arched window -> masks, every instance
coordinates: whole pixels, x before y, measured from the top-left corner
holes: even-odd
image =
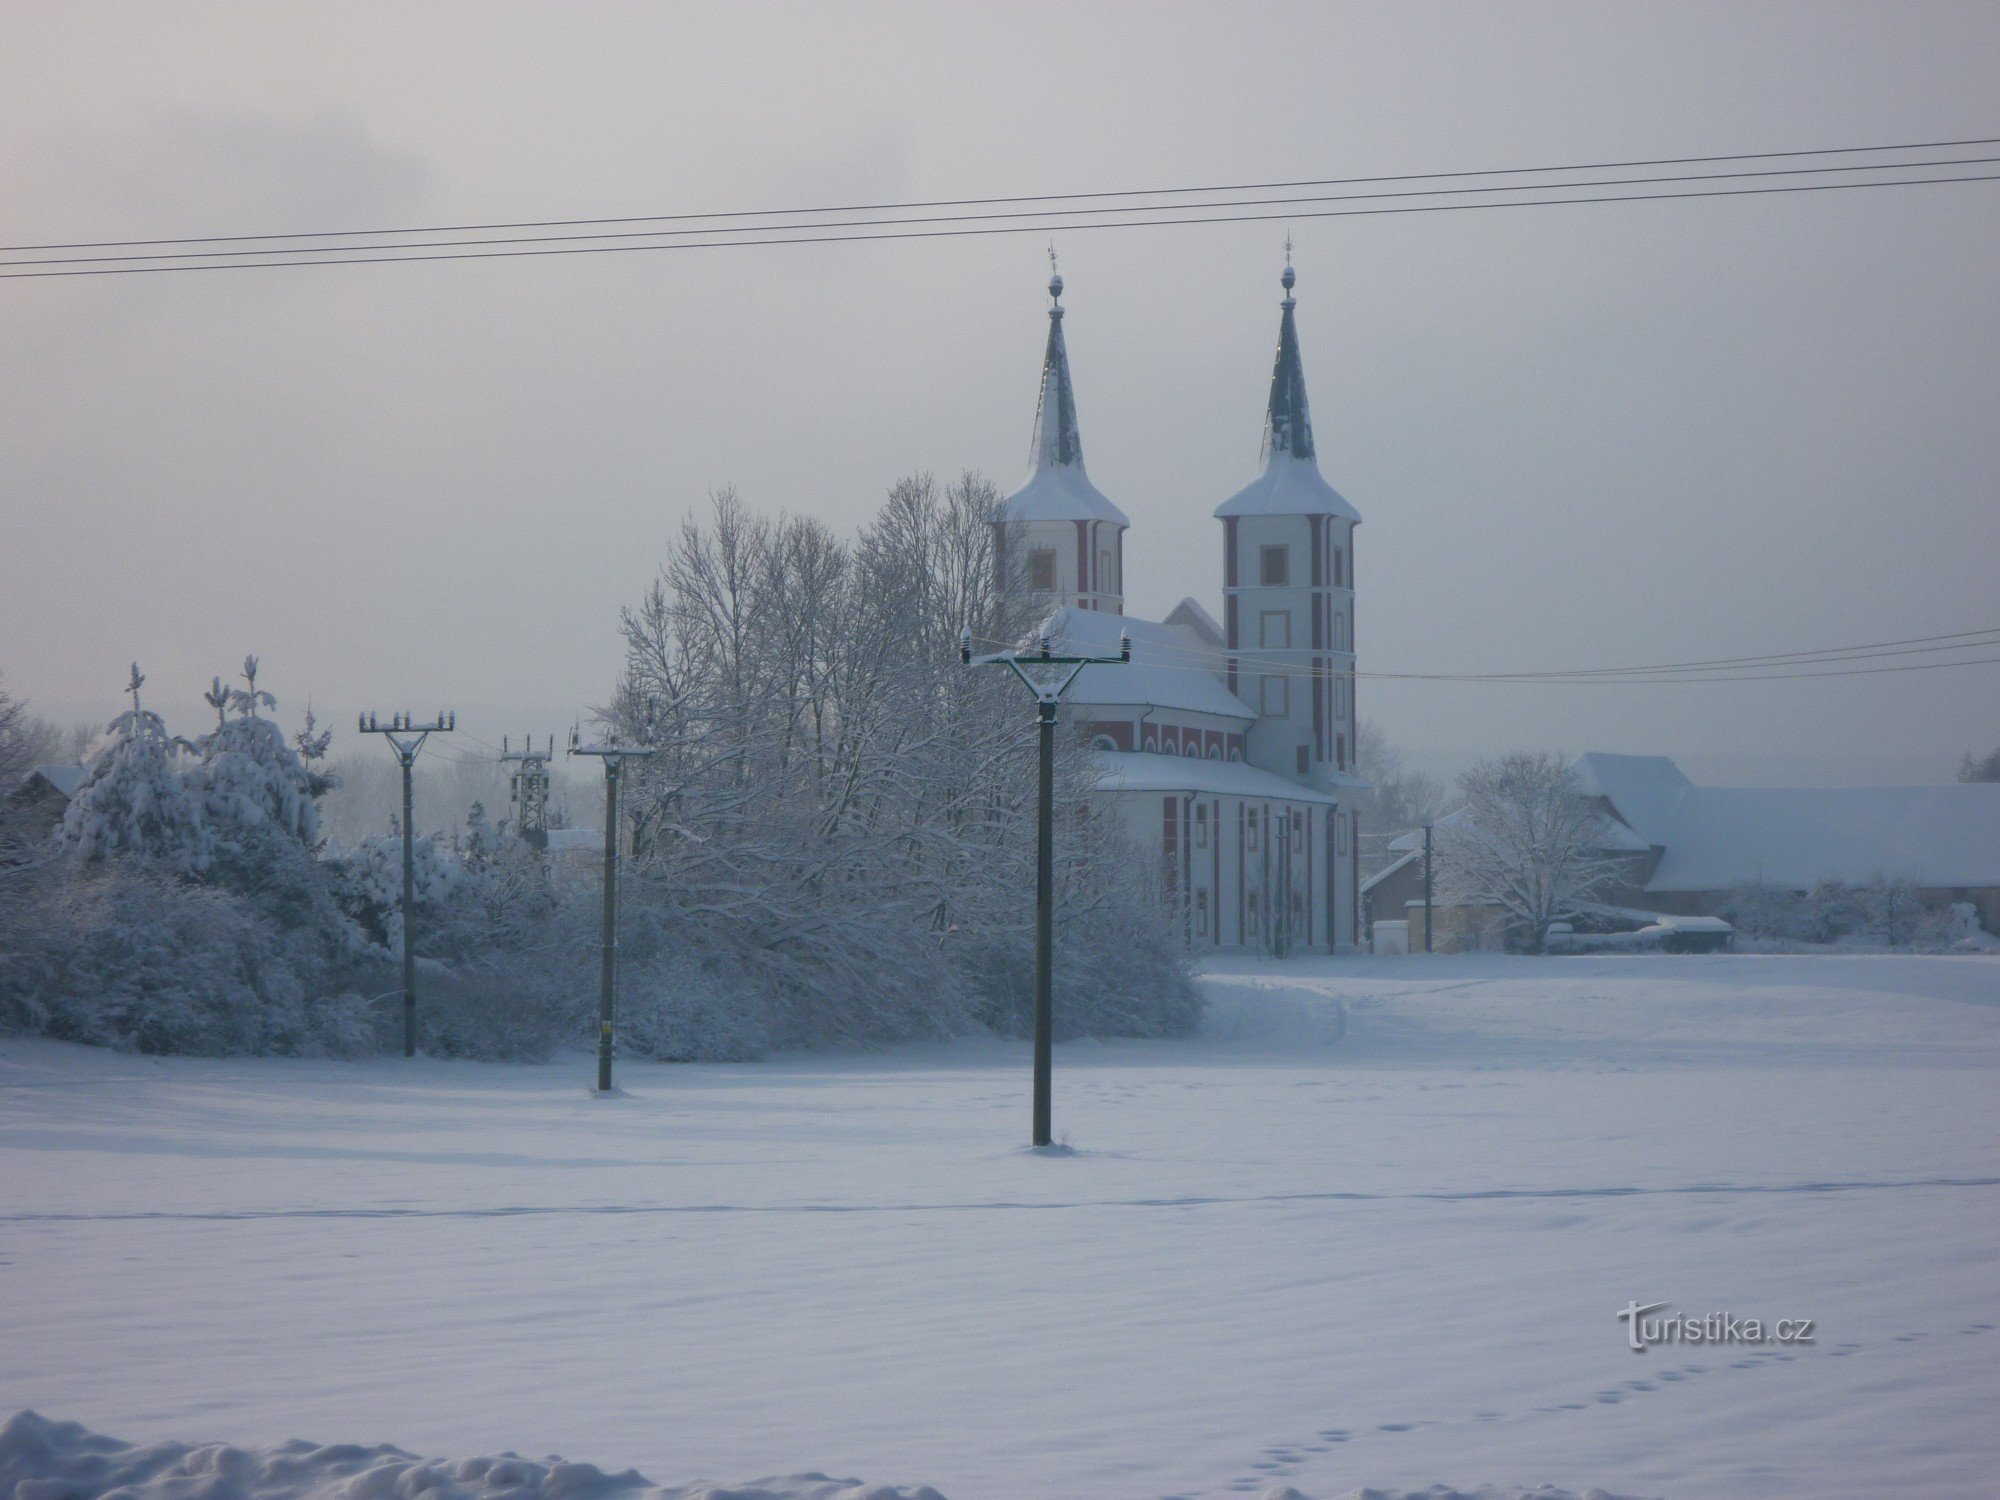
[[[1144,740],[1144,751],[1157,753],[1159,749],[1159,739],[1157,733],[1149,733]]]
[[[1194,758],[1199,759],[1201,755],[1201,750],[1197,741],[1190,738],[1184,742],[1182,754],[1185,758]]]
[[[1098,734],[1091,739],[1089,748],[1098,752],[1115,751],[1119,748],[1116,743],[1108,734]]]
[[[1215,761],[1221,761],[1223,758],[1223,751],[1220,744],[1216,744],[1211,746],[1208,751],[1208,759]]]

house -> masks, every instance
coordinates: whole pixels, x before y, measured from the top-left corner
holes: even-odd
[[[1319,473],[1296,328],[1293,269],[1287,264],[1260,474],[1217,507],[1223,581],[1221,620],[1190,598],[1157,623],[1125,615],[1124,536],[1131,522],[1087,477],[1065,340],[1060,275],[1050,281],[1049,327],[1027,480],[1000,508],[993,537],[998,581],[1016,619],[1032,619],[1069,654],[1117,655],[1122,635],[1131,639],[1129,664],[1084,667],[1065,697],[1067,720],[1093,749],[1101,792],[1133,842],[1157,860],[1164,898],[1180,913],[1184,937],[1195,948],[1276,952],[1352,949],[1359,933],[1357,838],[1350,800],[1363,783],[1354,773],[1354,530],[1361,516]]]
[[[1925,906],[1970,905],[1988,933],[2000,933],[2000,783],[1959,783],[1897,787],[1747,788],[1698,786],[1669,757],[1592,752],[1579,757],[1571,769],[1605,814],[1602,853],[1619,863],[1619,875],[1596,896],[1597,907],[1635,922],[1654,917],[1717,916],[1737,886],[1752,884],[1801,893],[1834,881],[1857,888],[1885,881],[1909,882]],[[1411,919],[1411,947],[1422,947],[1422,830],[1390,841],[1397,859],[1365,883],[1364,894],[1369,921]],[[1454,941],[1476,939],[1483,923],[1478,912],[1437,913],[1439,936],[1451,925]]]
[[[51,831],[60,823],[85,773],[83,767],[71,765],[38,765],[24,775],[7,797],[10,809],[23,825],[39,833]]]

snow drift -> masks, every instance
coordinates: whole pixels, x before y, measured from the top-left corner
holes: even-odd
[[[587,1463],[551,1458],[536,1463],[512,1454],[451,1460],[423,1459],[391,1446],[319,1445],[299,1439],[262,1448],[169,1442],[135,1446],[96,1434],[76,1423],[53,1421],[23,1410],[0,1428],[0,1495],[12,1500],[92,1500],[116,1491],[122,1500],[405,1500],[422,1495],[427,1500],[944,1500],[932,1488],[876,1486],[814,1474],[769,1478],[731,1487],[698,1483],[661,1487],[630,1470],[610,1475]]]

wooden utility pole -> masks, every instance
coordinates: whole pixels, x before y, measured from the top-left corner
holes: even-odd
[[[396,752],[402,771],[403,884],[401,901],[404,1034],[405,1057],[414,1057],[416,1049],[416,1004],[413,935],[414,922],[413,769],[417,755],[429,734],[452,732],[455,728],[455,713],[440,712],[431,723],[419,725],[407,711],[394,715],[390,726],[379,726],[373,713],[360,716],[358,732],[383,734]]]
[[[1425,919],[1424,950],[1427,954],[1433,952],[1434,905],[1433,900],[1433,825],[1427,822],[1424,826],[1424,909]]]
[[[1036,695],[1039,749],[1032,1144],[1039,1149],[1052,1143],[1052,1049],[1053,805],[1055,732],[1061,697],[1085,665],[1130,663],[1130,634],[1122,634],[1118,657],[1054,655],[1047,634],[1038,635],[1031,647],[974,658],[969,627],[961,635],[961,661],[966,665],[1006,665]]]
[[[617,957],[617,898],[619,851],[618,797],[624,760],[649,757],[655,752],[650,748],[581,744],[578,735],[573,731],[568,753],[601,757],[606,779],[602,914],[603,920],[600,960],[600,1029],[598,1051],[597,1091],[601,1094],[612,1091]]]

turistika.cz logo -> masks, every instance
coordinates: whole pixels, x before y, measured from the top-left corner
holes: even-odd
[[[1671,1306],[1666,1301],[1640,1305],[1634,1300],[1616,1314],[1618,1320],[1626,1323],[1629,1347],[1638,1353],[1658,1344],[1812,1344],[1815,1338],[1816,1319],[1786,1318],[1768,1320],[1740,1317],[1724,1312],[1696,1316],[1674,1313],[1663,1316],[1649,1316]]]

